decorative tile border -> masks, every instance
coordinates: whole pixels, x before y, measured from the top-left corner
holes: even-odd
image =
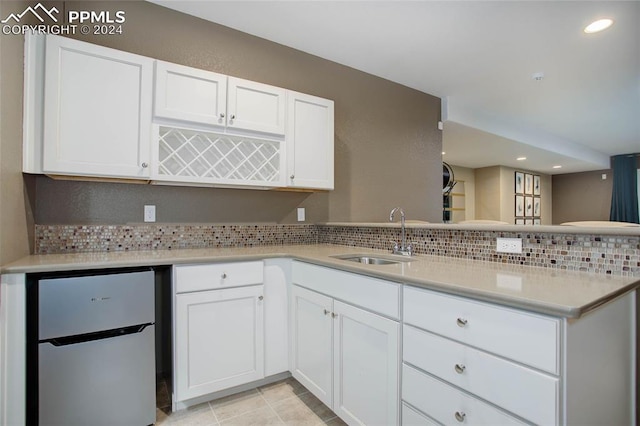
[[[305,244],[317,243],[318,238],[316,225],[277,225],[273,224],[245,225],[227,225],[137,224],[135,225],[36,225],[35,236],[35,254],[70,253],[109,251],[159,250],[168,249],[237,247],[246,247],[262,245]]]
[[[398,240],[401,231],[396,227],[317,225],[282,225],[276,224],[232,225],[137,224],[133,225],[36,225],[36,237],[35,252],[39,254],[195,248],[242,247],[273,245],[326,243],[386,250],[391,248],[391,240]],[[409,227],[407,231],[407,240],[413,242],[416,253],[468,259],[615,275],[640,277],[640,236],[574,234],[566,233],[468,230]],[[523,238],[523,254],[504,254],[495,252],[495,241],[496,237]]]

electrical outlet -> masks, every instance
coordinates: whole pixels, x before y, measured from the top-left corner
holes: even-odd
[[[522,238],[497,238],[496,243],[496,251],[500,253],[515,253],[517,254],[522,253]]]
[[[144,222],[155,222],[156,220],[156,206],[154,205],[145,205],[144,208]]]
[[[297,208],[297,219],[300,223],[301,222],[305,221],[305,208]]]

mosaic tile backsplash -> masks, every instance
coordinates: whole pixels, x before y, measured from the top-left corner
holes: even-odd
[[[320,225],[280,225],[276,224],[230,225],[137,224],[133,225],[36,225],[35,254],[195,248],[244,247],[263,245],[277,245],[327,243],[378,249],[391,249],[390,241],[399,239],[400,229],[391,227]],[[569,270],[587,271],[593,273],[640,277],[640,236],[572,234],[566,233],[509,232],[482,230],[437,229],[409,227],[407,231],[407,240],[413,242],[416,253]],[[523,238],[523,254],[504,254],[495,252],[495,241],[496,237]]]
[[[275,225],[269,224],[247,225],[227,225],[138,224],[134,225],[36,225],[35,238],[35,254],[41,254],[116,251],[155,250],[196,248],[247,247],[265,245],[312,244],[318,241],[318,228],[314,225]]]
[[[407,241],[414,243],[415,253],[514,264],[628,276],[640,276],[640,236],[600,235],[558,233],[515,232],[416,228],[407,228]],[[380,249],[390,249],[392,245],[390,241],[398,241],[400,233],[399,228],[328,226],[319,226],[319,242]],[[516,238],[523,238],[523,254],[496,253],[495,242],[497,237]]]

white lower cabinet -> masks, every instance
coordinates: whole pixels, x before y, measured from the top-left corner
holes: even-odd
[[[174,402],[184,401],[264,378],[264,320],[263,309],[264,289],[261,276],[246,273],[258,267],[262,273],[262,262],[241,262],[228,264],[176,266],[174,272],[176,288],[197,288],[204,282],[209,281],[213,290],[176,293],[174,305]],[[197,285],[182,282],[187,278]],[[243,277],[249,285],[241,286]],[[226,281],[230,286],[224,287]]]
[[[265,364],[264,373],[265,377],[288,372],[289,368],[289,310],[288,306],[289,302],[288,290],[290,279],[290,269],[291,261],[287,259],[265,259],[264,264],[264,298]]]
[[[635,293],[626,294],[576,319],[561,318],[488,303],[303,262],[284,259],[258,261],[174,266],[174,405],[187,406],[204,400],[210,394],[288,372],[349,425],[413,425],[456,424],[485,425],[534,424],[549,425],[631,425],[635,419]]]
[[[399,357],[400,327],[398,322],[369,311],[335,299],[329,295],[316,292],[297,285],[305,283],[305,273],[332,274],[330,269],[306,265],[294,262],[291,313],[291,371],[293,376],[348,424],[389,425],[398,424],[399,412]],[[347,273],[334,271],[343,281]],[[382,281],[372,279],[372,285]],[[356,282],[364,277],[354,276]],[[396,284],[386,283],[393,288]]]
[[[246,287],[182,294],[176,295],[176,361],[177,373],[176,394],[177,400],[182,401],[260,379],[264,377],[264,341],[262,300],[263,286],[250,286]]]
[[[333,396],[332,378],[333,356],[333,321],[331,316],[333,307],[333,299],[329,297],[294,285],[292,291],[291,320],[292,339],[291,360],[291,371],[293,376],[327,406],[332,408]]]
[[[423,411],[439,422],[446,425],[452,424],[485,425],[520,425],[525,423],[486,403],[463,392],[432,376],[423,373],[405,364],[403,368],[403,400]],[[407,424],[405,418],[403,424]]]
[[[402,405],[402,421],[403,425],[408,426],[438,426],[438,423],[429,418],[422,413],[411,407],[404,402]]]
[[[334,347],[333,352],[333,411],[349,424],[373,425],[378,424],[393,425],[398,423],[399,382],[399,326],[398,322],[335,300],[332,312],[336,315],[333,326]]]
[[[404,286],[402,402],[424,417],[445,424],[479,424],[490,425],[517,424],[566,425],[631,425],[635,419],[635,293],[627,294],[577,319],[557,318],[409,286]],[[415,412],[407,411],[402,424],[419,424]]]

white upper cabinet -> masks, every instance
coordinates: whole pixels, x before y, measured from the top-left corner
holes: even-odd
[[[287,182],[289,187],[333,190],[334,186],[334,102],[330,100],[295,92],[289,91],[288,96],[287,157]]]
[[[161,61],[156,61],[155,72],[155,93],[154,116],[163,118],[200,123],[224,127],[226,123],[226,108],[227,76],[207,71]]]
[[[42,172],[53,174],[146,179],[149,175],[149,160],[153,63],[152,59],[62,37],[46,36],[44,82],[44,124],[42,142]]]
[[[156,61],[155,88],[155,102],[154,117],[163,119],[176,120],[219,127],[228,130],[234,134],[245,131],[281,136],[285,133],[286,101],[286,90],[281,88],[180,65],[160,61]]]
[[[278,135],[285,135],[285,126],[286,90],[277,87],[232,77],[228,77],[228,86],[227,123],[228,128],[241,129]]]
[[[23,172],[63,176],[149,180],[160,183],[233,187],[333,189],[333,101],[286,90],[282,88],[145,57],[55,35],[26,35],[25,42]]]

